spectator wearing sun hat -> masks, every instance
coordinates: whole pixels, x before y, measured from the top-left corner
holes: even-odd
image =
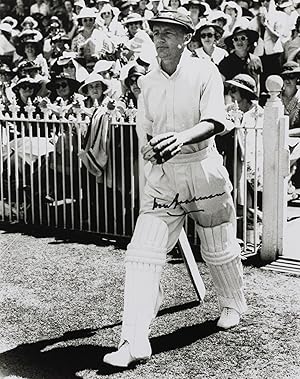
[[[95,106],[96,107],[107,104],[105,99],[110,100],[111,90],[111,85],[110,80],[106,79],[98,73],[92,72],[87,78],[78,90],[79,94],[83,95],[85,97],[84,102],[84,106],[81,110],[91,117]]]
[[[99,13],[99,17],[101,18],[101,23],[103,24],[103,28],[106,32],[109,37],[112,38],[116,45],[121,44],[119,43],[125,42],[124,41],[126,37],[126,31],[124,27],[120,21],[118,21],[118,17],[120,12],[116,7],[113,7],[109,4],[104,4]]]
[[[28,104],[29,98],[32,102],[35,100],[38,93],[40,89],[41,85],[38,80],[36,80],[28,76],[26,77],[20,78],[12,87],[12,91],[14,92],[16,96],[16,100],[17,104],[20,108],[20,113],[25,115],[25,117],[27,113],[25,109],[25,108]]]
[[[41,69],[41,75],[47,77],[49,76],[49,70],[47,62],[42,53],[42,46],[43,40],[38,37],[40,36],[35,35],[34,36],[25,40],[22,44],[18,46],[18,54],[22,56],[24,58],[20,59],[26,61],[31,61],[37,64]]]
[[[253,47],[254,43],[258,40],[258,33],[252,30],[237,27],[230,36],[226,37],[224,41],[227,47],[228,51],[230,51],[229,55],[220,62],[218,66],[220,72],[224,80],[232,79],[236,75],[240,73],[247,74],[255,78],[255,79],[258,84],[259,76],[262,71],[262,64],[260,58],[250,52]]]
[[[38,22],[31,16],[27,16],[23,21],[21,24],[22,30],[31,29],[36,29],[38,26]]]
[[[189,14],[193,21],[194,26],[197,27],[197,26],[202,19],[206,19],[209,14],[211,10],[209,5],[205,2],[200,0],[190,0],[182,6],[189,12]]]
[[[97,16],[96,12],[91,8],[83,8],[77,17],[78,22],[82,25],[82,28],[77,35],[73,38],[72,43],[72,51],[74,51],[85,57],[90,57],[91,55],[95,55],[99,57],[106,54],[111,54],[114,50],[114,46],[112,42],[105,32],[102,30],[97,29],[95,23]]]
[[[223,32],[223,28],[216,24],[203,21],[196,29],[195,33],[191,40],[199,43],[199,47],[194,50],[194,54],[201,58],[208,59],[212,61],[217,65],[219,64],[222,59],[229,55],[226,50],[219,47],[217,45],[218,40],[222,37]]]
[[[10,16],[6,16],[2,21],[2,23],[8,23],[12,28],[12,36],[13,38],[19,34],[20,32],[20,30],[18,28],[18,21],[14,18]]]
[[[243,17],[242,12],[242,8],[234,1],[229,0],[231,1],[224,1],[221,5],[221,11],[222,11],[229,16],[230,16],[231,21],[227,22],[224,26],[224,33],[223,37],[225,38],[230,35],[231,35],[234,30],[238,27],[247,28],[249,23],[249,20],[245,17]]]
[[[123,18],[122,24],[126,27],[129,39],[133,38],[138,31],[144,29],[144,22],[145,20],[140,14],[136,13],[130,13],[124,20]]]

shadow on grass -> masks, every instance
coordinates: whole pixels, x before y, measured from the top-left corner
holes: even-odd
[[[99,329],[86,329],[68,332],[59,337],[21,345],[0,354],[0,377],[13,376],[17,376],[28,379],[77,379],[76,373],[83,370],[97,370],[98,375],[106,376],[117,372],[121,372],[126,369],[115,368],[102,363],[104,355],[114,350],[112,347],[85,344],[78,346],[52,346],[60,342],[65,342],[81,338],[87,338],[93,336]],[[189,345],[195,342],[219,331],[215,321],[207,321],[203,323],[178,329],[174,332],[150,339],[154,355],[159,353],[176,349]],[[128,369],[134,369],[134,365]]]

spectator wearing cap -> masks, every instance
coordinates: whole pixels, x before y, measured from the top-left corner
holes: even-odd
[[[231,18],[231,22],[230,20],[225,26],[224,24],[224,33],[223,37],[225,38],[230,35],[231,35],[234,30],[238,27],[247,28],[249,23],[249,20],[245,17],[242,16],[242,8],[234,1],[226,1],[221,4],[221,10]]]
[[[33,15],[38,13],[43,15],[45,16],[49,14],[50,14],[50,10],[47,4],[42,0],[36,0],[34,4],[31,5],[30,10],[30,15]]]
[[[193,21],[194,26],[197,27],[197,26],[201,20],[202,19],[206,19],[206,18],[209,14],[211,10],[209,6],[206,2],[199,0],[189,0],[185,5],[184,3],[183,7],[188,10],[189,14]]]
[[[209,59],[217,65],[227,56],[228,56],[228,52],[226,50],[216,46],[217,42],[221,38],[223,33],[223,29],[219,25],[212,23],[205,22],[197,28],[193,37],[192,36],[192,40],[199,42],[199,47],[194,50],[194,54],[195,54],[200,58]]]
[[[87,58],[95,54],[99,58],[107,53],[111,53],[115,50],[112,42],[104,31],[97,29],[95,23],[97,15],[92,8],[83,8],[77,17],[78,22],[82,25],[82,27],[78,34],[73,38],[71,47],[74,52],[78,53],[82,56]]]
[[[220,303],[221,316],[217,323],[218,327],[228,329],[239,324],[241,315],[247,308],[243,292],[242,267],[240,259],[240,249],[235,236],[236,217],[227,173],[222,163],[222,158],[215,149],[214,136],[224,130],[225,117],[222,80],[216,66],[208,60],[193,58],[186,48],[194,31],[193,21],[188,15],[169,11],[162,11],[149,21],[160,64],[141,79],[137,122],[147,135],[149,143],[142,147],[143,158],[153,164],[147,174],[142,205],[132,238],[126,252],[124,303],[120,340],[118,350],[104,356],[103,361],[113,366],[126,367],[142,359],[149,359],[152,352],[149,337],[150,328],[162,302],[161,277],[167,254],[177,242],[187,212],[192,213],[197,223],[197,230],[203,243],[201,253],[209,269]],[[195,202],[198,193],[203,194],[221,194],[212,201]],[[172,207],[174,199],[178,198],[178,192],[183,206]]]
[[[237,27],[230,36],[226,37],[224,41],[227,47],[228,51],[230,51],[229,55],[220,62],[218,66],[220,72],[224,80],[228,80],[232,78],[239,73],[248,74],[253,77],[256,81],[258,83],[260,75],[262,71],[262,64],[260,58],[249,52],[252,50],[255,43],[258,39],[258,33],[252,30],[248,29],[244,29],[240,27]]]
[[[20,60],[33,62],[37,65],[40,66],[42,76],[47,77],[49,76],[49,70],[47,62],[42,53],[42,45],[43,41],[39,37],[35,35],[35,36],[29,39],[26,39],[23,44],[21,44],[18,48],[18,52],[23,58]]]

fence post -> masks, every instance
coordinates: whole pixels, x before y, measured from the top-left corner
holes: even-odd
[[[278,96],[280,94],[283,84],[283,80],[278,76],[272,75],[267,78],[266,87],[270,95],[264,110],[263,143],[264,158],[263,173],[264,180],[263,185],[263,231],[262,240],[261,259],[266,262],[272,262],[283,252],[284,236],[284,230],[286,226],[287,188],[287,177],[289,173],[288,126],[288,116],[284,116],[284,107]]]

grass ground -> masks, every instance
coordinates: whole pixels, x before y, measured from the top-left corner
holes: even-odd
[[[0,230],[0,379],[73,379],[77,378],[92,379],[98,378],[179,379],[197,378],[202,379],[300,379],[300,277],[266,271],[252,266],[245,266],[245,284],[249,310],[239,326],[229,331],[221,331],[215,326],[219,314],[214,291],[206,266],[200,262],[199,267],[207,288],[207,297],[204,305],[199,305],[182,260],[171,259],[165,268],[163,276],[165,299],[160,312],[151,330],[152,358],[146,363],[126,371],[111,369],[101,363],[103,355],[113,350],[117,346],[121,320],[124,270],[123,265],[124,251],[111,246],[97,246],[93,244],[82,244],[60,240],[50,237],[39,238]]]

